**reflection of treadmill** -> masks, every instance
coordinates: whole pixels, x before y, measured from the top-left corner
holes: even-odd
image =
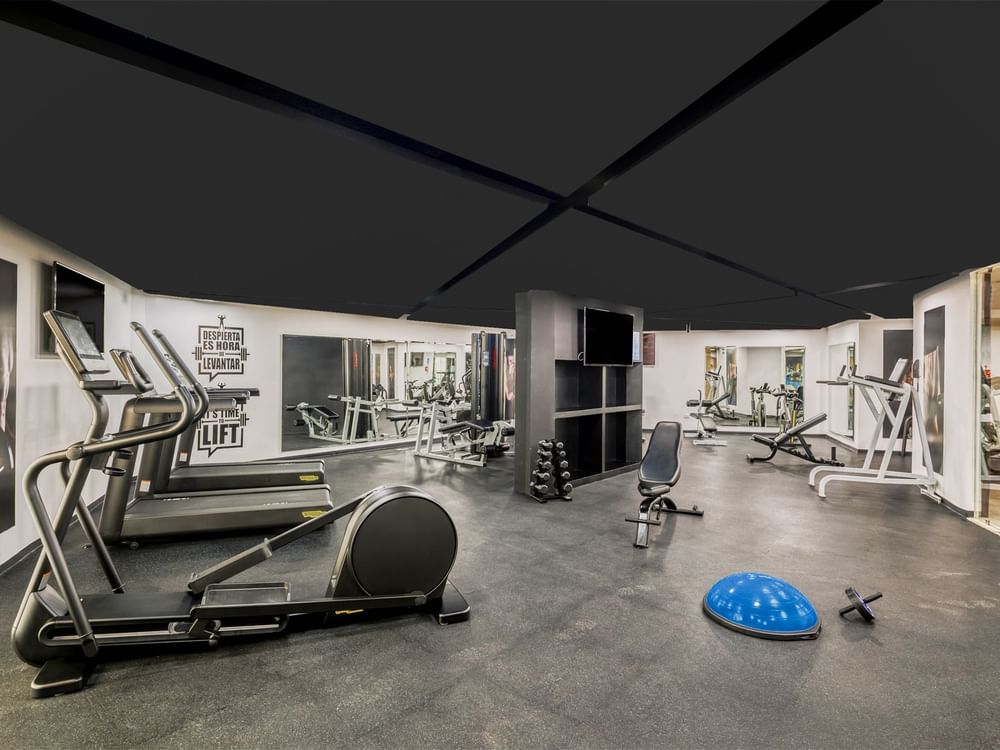
[[[296,487],[269,487],[254,489],[229,489],[212,492],[153,492],[151,486],[137,485],[134,500],[129,503],[136,458],[134,450],[116,452],[109,464],[109,479],[100,521],[100,535],[107,544],[143,539],[290,527],[333,508],[327,485]],[[122,411],[121,430],[140,429],[146,420],[163,422],[173,420],[178,412],[177,400],[151,395],[152,383],[131,352],[116,350],[112,357],[130,383],[143,395],[129,400]],[[217,408],[234,408],[236,399],[211,398],[166,340],[162,340],[182,378],[194,395],[199,419],[212,404]],[[149,443],[142,450],[149,450]]]
[[[322,485],[324,481],[324,460],[312,459],[242,463],[211,463],[191,465],[190,460],[197,433],[202,426],[199,419],[178,438],[162,441],[145,447],[140,463],[138,480],[142,488],[155,494],[168,493]],[[230,408],[232,400],[241,405],[260,394],[258,388],[215,388],[207,391],[210,400],[205,412]]]

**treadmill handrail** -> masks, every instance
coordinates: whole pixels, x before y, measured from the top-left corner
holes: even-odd
[[[167,337],[158,329],[154,329],[153,335],[164,349],[188,385],[193,390],[196,401],[196,415],[192,422],[202,418],[208,410],[209,404],[209,396],[206,390],[175,349]]]

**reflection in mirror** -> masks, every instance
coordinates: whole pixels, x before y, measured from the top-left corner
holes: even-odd
[[[705,348],[705,376],[704,399],[714,401],[725,393],[729,397],[720,402],[721,409],[714,415],[739,421],[742,426],[783,429],[792,426],[802,419],[804,406],[803,395],[805,346],[739,347],[711,346]]]
[[[713,416],[728,420],[738,419],[735,409],[735,396],[737,368],[735,347],[714,347],[710,346],[705,348],[705,382],[701,397],[705,402],[711,402],[711,407],[706,407]]]
[[[846,437],[854,437],[854,387],[836,387],[827,389],[829,401],[829,429],[832,433]],[[833,381],[839,376],[843,367],[853,368],[856,363],[854,342],[839,344],[828,346],[828,359],[829,363],[828,378]]]
[[[408,342],[408,356],[406,357],[404,371],[404,388],[407,400],[413,400],[418,402],[463,400],[467,399],[467,369],[469,346],[464,344],[416,342]]]

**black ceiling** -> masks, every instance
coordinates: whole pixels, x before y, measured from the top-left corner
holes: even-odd
[[[18,74],[0,76],[0,134],[5,144],[0,212],[141,288],[174,294],[482,325],[513,325],[514,292],[533,288],[552,289],[642,305],[650,328],[816,327],[865,314],[909,317],[912,294],[966,268],[998,261],[987,226],[997,194],[999,107],[991,92],[1000,57],[991,35],[1000,20],[1000,4],[887,3],[872,9],[817,8],[819,3],[407,3],[72,3],[79,10],[199,57],[45,6],[0,10],[0,16],[51,36],[0,23],[0,68]],[[582,187],[651,132],[673,132],[634,167]],[[248,91],[265,92],[267,112],[238,100]],[[234,99],[220,82],[243,87]]]

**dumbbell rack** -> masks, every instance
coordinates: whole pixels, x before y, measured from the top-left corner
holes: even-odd
[[[545,503],[550,499],[558,498],[567,501],[571,501],[572,485],[569,481],[571,477],[564,444],[552,438],[538,441],[536,466],[532,472],[529,489],[532,497],[540,503]]]

